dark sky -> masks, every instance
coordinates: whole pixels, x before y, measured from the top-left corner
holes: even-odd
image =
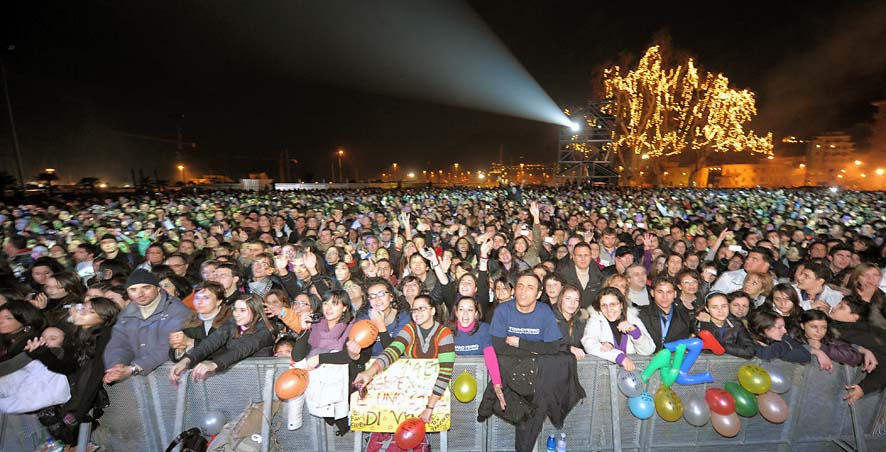
[[[94,175],[114,181],[129,181],[130,168],[174,179],[174,145],[134,138],[136,134],[174,139],[180,114],[184,135],[200,143],[184,160],[193,170],[242,176],[249,171],[266,171],[274,178],[280,149],[289,148],[291,157],[300,161],[295,175],[329,178],[334,149],[344,147],[348,152],[344,170],[365,179],[398,161],[403,169],[442,168],[457,161],[470,170],[496,159],[501,145],[505,161],[555,161],[558,126],[401,97],[359,82],[370,75],[352,62],[363,48],[342,49],[326,45],[358,34],[365,14],[348,11],[348,2],[261,2],[184,0],[143,2],[96,1],[70,2],[11,1],[0,7],[2,45],[15,44],[15,51],[4,53],[27,178],[45,167],[56,167],[64,180]],[[624,53],[640,55],[656,33],[667,31],[676,47],[694,55],[708,70],[725,72],[735,86],[757,92],[759,114],[754,129],[801,135],[848,128],[871,119],[870,101],[886,98],[886,6],[881,2],[808,1],[804,2],[659,2],[647,8],[636,2],[483,0],[467,4],[560,107],[579,105],[590,96],[594,69]],[[4,109],[0,126],[0,167],[14,174],[9,125]],[[403,21],[394,2],[368,2],[376,6],[374,21]],[[329,27],[317,17],[338,14],[342,20]],[[410,69],[391,66],[392,84]],[[437,55],[430,51],[421,57],[432,63]],[[320,70],[334,66],[337,77]],[[424,2],[410,2],[419,13]]]

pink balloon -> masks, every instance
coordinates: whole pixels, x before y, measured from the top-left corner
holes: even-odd
[[[785,400],[779,395],[771,391],[770,391],[757,396],[758,402],[758,408],[760,413],[763,418],[772,423],[782,423],[786,421],[789,411]]]
[[[734,412],[728,415],[722,415],[712,411],[711,416],[711,422],[713,427],[716,432],[725,437],[733,437],[737,435],[741,428],[741,423],[738,415]]]

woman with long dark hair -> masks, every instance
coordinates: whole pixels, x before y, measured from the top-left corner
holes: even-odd
[[[177,385],[181,372],[193,365],[192,378],[197,381],[207,378],[210,373],[222,371],[244,359],[253,356],[270,356],[275,336],[273,326],[265,315],[261,298],[254,294],[244,294],[234,302],[232,319],[211,334],[197,346],[185,353],[184,357],[170,370],[170,380]]]
[[[70,385],[71,399],[63,404],[41,410],[38,415],[40,420],[48,429],[53,437],[71,445],[76,444],[79,430],[78,425],[83,422],[91,422],[101,417],[103,408],[109,404],[108,397],[103,388],[104,364],[103,354],[111,336],[112,328],[121,310],[112,300],[102,297],[96,297],[86,302],[75,304],[71,309],[72,329],[66,334],[60,357],[51,349],[43,338],[33,339],[28,343],[28,355],[44,364],[50,371],[66,375]]]
[[[811,358],[810,352],[787,332],[785,318],[778,313],[768,310],[758,310],[751,313],[748,317],[748,328],[752,338],[755,342],[755,353],[758,358],[765,360],[779,359],[790,362],[801,363],[808,363]]]
[[[803,312],[800,318],[800,332],[797,336],[798,341],[809,346],[811,354],[816,356],[821,369],[829,371],[833,369],[832,361],[852,366],[860,366],[864,361],[864,354],[843,340],[835,339],[829,328],[829,316],[821,310],[812,309]]]

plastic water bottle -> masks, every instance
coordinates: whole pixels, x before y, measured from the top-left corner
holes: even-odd
[[[561,431],[560,436],[560,437],[556,444],[556,452],[567,452],[567,447],[566,434],[562,432]]]
[[[546,452],[555,452],[556,450],[556,445],[557,443],[556,436],[552,434],[548,437],[546,445]]]

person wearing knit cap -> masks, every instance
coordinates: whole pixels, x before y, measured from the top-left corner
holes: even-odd
[[[134,375],[141,375],[149,373],[168,360],[168,338],[170,334],[182,330],[183,325],[192,313],[178,298],[170,296],[160,288],[158,277],[145,269],[137,269],[128,278],[125,285],[131,303],[124,308],[113,328],[112,335],[104,354],[106,370],[103,381],[108,384],[126,379]]]

